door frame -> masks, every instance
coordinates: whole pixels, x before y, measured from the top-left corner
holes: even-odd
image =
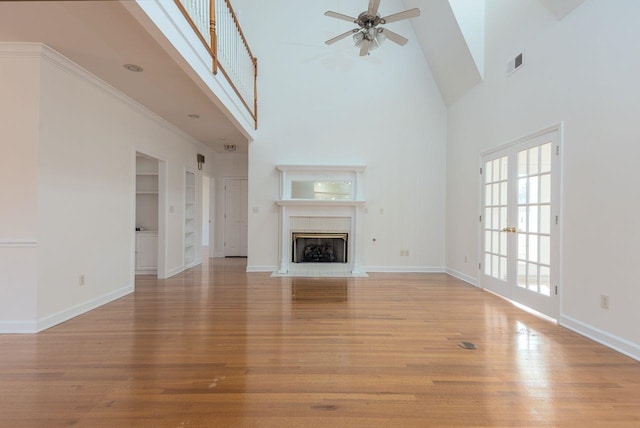
[[[478,179],[477,188],[478,202],[476,219],[478,220],[477,233],[478,286],[495,294],[492,290],[484,288],[482,281],[484,260],[483,255],[483,223],[481,219],[484,214],[483,188],[484,184],[483,176],[480,172],[483,167],[483,158],[500,151],[506,150],[513,146],[552,132],[557,132],[558,138],[558,170],[556,174],[558,182],[558,194],[556,199],[557,207],[553,208],[553,215],[558,215],[557,232],[557,263],[555,279],[558,284],[551,284],[557,286],[557,307],[553,315],[544,314],[532,308],[527,309],[548,318],[559,320],[562,312],[563,302],[563,221],[564,193],[563,189],[564,177],[564,158],[563,154],[564,140],[564,121],[554,124],[509,141],[496,147],[481,152],[478,161]],[[525,305],[506,296],[500,296],[522,307]]]
[[[167,187],[168,165],[166,158],[151,150],[134,146],[132,149],[132,207],[133,207],[131,220],[132,242],[132,273],[131,283],[135,285],[135,248],[136,244],[135,239],[136,215],[136,176],[137,170],[136,157],[137,153],[153,158],[158,161],[158,231],[157,278],[164,279],[168,277],[167,270],[167,242],[168,230],[167,213],[168,209],[167,204]]]

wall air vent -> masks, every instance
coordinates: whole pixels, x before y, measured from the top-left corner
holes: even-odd
[[[518,53],[513,59],[510,60],[508,64],[507,75],[511,74],[522,67],[524,64],[523,58],[524,60],[523,52]]]

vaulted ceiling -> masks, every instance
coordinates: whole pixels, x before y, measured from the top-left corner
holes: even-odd
[[[402,0],[407,8],[417,7],[421,9],[421,16],[412,19],[411,23],[446,104],[451,105],[482,80],[484,75],[484,31],[485,19],[484,12],[486,0]],[[537,0],[560,21],[584,2],[584,0]]]
[[[50,2],[30,1],[26,2],[0,2],[0,41],[31,42],[43,42],[132,98],[201,142],[222,153],[223,144],[238,144],[240,154],[247,151],[247,137],[229,118],[229,112],[218,107],[214,95],[205,93],[191,75],[185,72],[185,64],[175,64],[175,52],[170,53],[131,15],[131,8],[136,6],[134,2],[98,1],[82,1]],[[406,8],[419,7],[423,13],[410,21],[446,104],[451,105],[482,80],[484,73],[484,9],[486,0],[402,0]],[[581,4],[585,0],[537,0],[558,19],[562,19]],[[144,69],[144,73],[132,73],[122,68],[125,63],[139,64]],[[199,119],[189,118],[190,113],[198,115]],[[367,0],[360,0],[366,5]]]

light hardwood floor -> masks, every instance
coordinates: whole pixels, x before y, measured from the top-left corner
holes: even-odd
[[[0,335],[0,427],[356,427],[521,426],[640,427],[640,363],[558,326],[517,309],[507,302],[444,274],[372,274],[370,278],[344,279],[271,278],[268,274],[245,274],[245,259],[213,259],[210,264],[197,267],[165,281],[138,276],[135,293],[37,335]],[[468,351],[457,346],[460,341],[472,341],[479,349]]]

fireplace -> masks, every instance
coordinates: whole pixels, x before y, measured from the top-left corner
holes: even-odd
[[[303,233],[292,233],[292,249],[291,254],[293,263],[348,263],[348,233],[326,233],[328,232],[316,233],[305,232]]]
[[[365,203],[363,195],[365,166],[335,165],[276,165],[277,169],[280,173],[279,199],[275,202],[279,206],[280,222],[279,226],[278,269],[274,276],[313,277],[350,277],[367,276],[360,269],[363,248],[362,219]]]

